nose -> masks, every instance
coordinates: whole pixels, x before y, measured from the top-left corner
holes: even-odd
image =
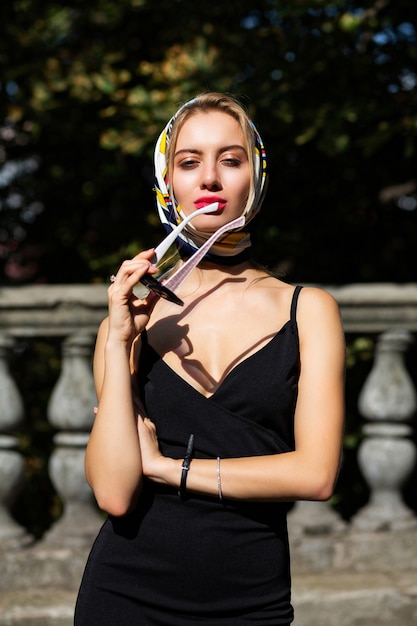
[[[202,189],[214,190],[219,191],[222,187],[221,179],[218,170],[215,163],[206,163],[203,168],[201,182],[200,184]]]

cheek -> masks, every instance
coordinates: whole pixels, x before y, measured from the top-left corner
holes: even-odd
[[[191,178],[189,175],[185,176],[180,172],[174,172],[172,178],[171,187],[171,191],[176,197],[181,196],[188,191],[192,184]]]
[[[250,190],[251,182],[251,174],[249,168],[247,168],[246,171],[240,171],[238,175],[235,180],[235,189],[240,198],[247,198],[249,194]]]
[[[245,199],[246,200],[248,198],[250,190],[250,182],[245,183],[247,184],[241,185],[239,194],[241,199]]]

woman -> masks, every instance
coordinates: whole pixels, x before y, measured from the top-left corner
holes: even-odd
[[[140,279],[157,271],[152,262],[154,251],[150,249],[123,263],[109,289],[109,315],[98,331],[94,368],[99,405],[86,454],[86,474],[100,507],[109,514],[89,557],[77,603],[75,623],[79,626],[223,624],[238,626],[246,624],[279,625],[292,623],[289,556],[286,522],[287,503],[298,499],[325,500],[331,496],[338,473],[343,428],[344,344],[338,307],[331,295],[317,288],[295,288],[259,268],[249,257],[250,237],[245,230],[225,236],[175,290],[185,306],[152,295],[141,301],[132,292]],[[167,229],[197,209],[217,201],[217,211],[193,218],[179,238],[180,265],[220,227],[244,214],[247,224],[260,208],[265,190],[265,156],[259,135],[240,105],[229,96],[209,92],[194,99],[180,109],[160,136],[156,151],[157,199],[160,217]]]

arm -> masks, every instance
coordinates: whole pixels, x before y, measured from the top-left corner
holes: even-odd
[[[344,380],[345,346],[338,306],[331,295],[319,289],[305,288],[300,295],[297,314],[300,340],[301,369],[295,419],[295,451],[277,455],[221,460],[221,484],[224,498],[269,501],[279,500],[288,501],[301,499],[312,500],[326,500],[332,495],[339,468],[342,444],[344,416]],[[162,457],[156,447],[157,441],[154,426],[149,420],[140,421],[141,442],[143,454],[144,471],[152,480],[179,487],[182,461]],[[217,496],[216,460],[193,459],[187,478],[187,490]]]
[[[152,255],[152,251],[142,253],[130,261],[123,263],[114,282],[109,288],[109,316],[101,325],[98,333],[94,358],[94,378],[99,405],[87,447],[85,461],[85,469],[87,480],[92,488],[100,508],[114,515],[123,515],[134,506],[142,485],[142,467],[136,415],[132,396],[130,356],[134,340],[146,326],[154,301],[152,297],[145,301],[138,300],[133,293],[133,289],[141,276],[152,269],[149,259]]]

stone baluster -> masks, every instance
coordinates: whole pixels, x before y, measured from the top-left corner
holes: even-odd
[[[370,422],[363,427],[365,437],[358,450],[358,463],[364,477],[370,488],[370,498],[368,504],[361,509],[352,520],[353,529],[366,531],[399,530],[417,527],[417,518],[403,501],[401,490],[402,486],[413,470],[416,457],[415,446],[410,438],[413,430],[408,423],[413,417],[416,407],[416,391],[404,363],[404,353],[412,339],[409,331],[398,329],[391,329],[381,335],[376,347],[374,364],[361,392],[358,402],[360,413]]]
[[[24,462],[21,456],[16,450],[18,443],[17,437],[10,435],[23,421],[24,411],[23,403],[18,389],[10,373],[8,363],[9,352],[13,345],[13,339],[5,334],[0,334],[0,544],[9,547],[15,546],[17,547],[27,543],[30,539],[23,528],[13,519],[10,513],[10,509],[23,483],[24,477]]]
[[[315,536],[332,534],[344,531],[346,527],[346,523],[342,519],[338,513],[326,502],[308,501],[297,501],[288,516],[289,533],[292,539],[306,535]]]
[[[92,336],[80,332],[70,336],[63,342],[62,365],[61,374],[52,393],[48,407],[48,417],[50,424],[60,431],[54,437],[55,449],[50,458],[49,471],[51,479],[63,503],[63,515],[45,537],[45,542],[67,546],[80,547],[90,544],[102,520],[98,513],[91,490],[86,481],[84,473],[84,463],[85,449],[94,416],[93,409],[97,401],[94,386],[91,363],[91,357],[93,340]]]

